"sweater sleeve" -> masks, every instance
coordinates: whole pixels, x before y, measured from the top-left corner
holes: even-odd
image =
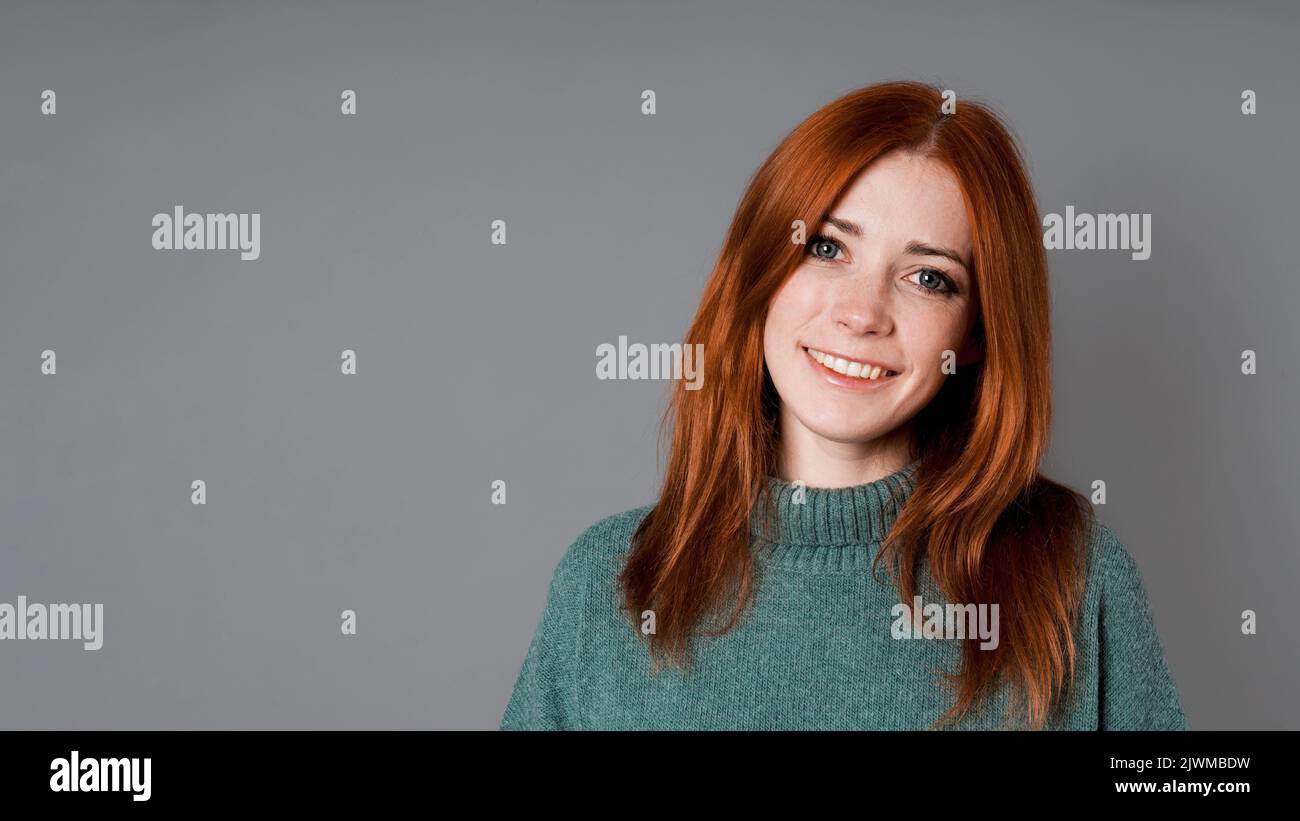
[[[501,730],[560,730],[577,728],[576,672],[586,600],[587,556],[585,545],[591,533],[590,528],[568,548],[554,570],[544,608],[500,724]]]
[[[1187,726],[1180,699],[1164,654],[1139,568],[1123,544],[1105,526],[1099,526],[1101,597],[1099,615],[1101,678],[1099,730],[1186,730]]]

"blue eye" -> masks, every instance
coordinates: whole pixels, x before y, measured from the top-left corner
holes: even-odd
[[[932,268],[923,268],[913,273],[918,277],[917,287],[927,295],[950,297],[957,292],[957,288],[951,279],[942,272]]]
[[[807,242],[806,249],[808,254],[822,260],[829,261],[833,261],[838,254],[843,249],[838,241],[832,238],[822,235],[815,235]],[[829,251],[829,256],[817,252],[819,251]]]

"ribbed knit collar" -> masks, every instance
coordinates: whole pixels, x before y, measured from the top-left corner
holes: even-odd
[[[841,556],[814,555],[832,552],[817,549],[873,545],[883,541],[915,486],[914,477],[919,459],[889,475],[869,483],[839,488],[801,487],[773,476],[767,476],[767,484],[774,502],[777,518],[774,528],[764,526],[762,505],[757,507],[751,520],[751,534],[757,543],[776,548],[775,555],[805,564],[810,560],[820,565],[831,559],[838,565],[843,561]],[[802,503],[796,503],[796,492],[802,490]]]

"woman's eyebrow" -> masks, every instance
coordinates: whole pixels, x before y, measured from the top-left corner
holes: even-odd
[[[915,255],[934,256],[944,257],[956,263],[969,271],[970,267],[955,251],[944,247],[935,246],[913,239],[905,248],[906,253]],[[861,238],[864,232],[860,225],[850,220],[833,216],[828,214],[823,217],[825,222],[854,237]]]
[[[832,216],[828,214],[823,217],[824,222],[831,224],[840,230],[854,237],[860,238],[863,233],[862,228],[855,222],[845,219]]]
[[[956,252],[946,248],[933,246],[914,240],[905,247],[905,252],[909,254],[944,257],[960,265],[969,271],[969,266]]]

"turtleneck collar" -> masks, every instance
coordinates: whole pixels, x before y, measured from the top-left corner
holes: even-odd
[[[800,564],[833,562],[839,565],[844,559],[838,552],[818,549],[876,545],[882,541],[889,531],[915,486],[914,477],[919,459],[891,474],[869,483],[839,488],[801,487],[773,476],[767,476],[767,485],[774,503],[777,522],[766,526],[762,515],[766,505],[757,505],[751,520],[751,536],[779,558],[795,560]],[[796,497],[797,491],[802,493],[802,504]]]

